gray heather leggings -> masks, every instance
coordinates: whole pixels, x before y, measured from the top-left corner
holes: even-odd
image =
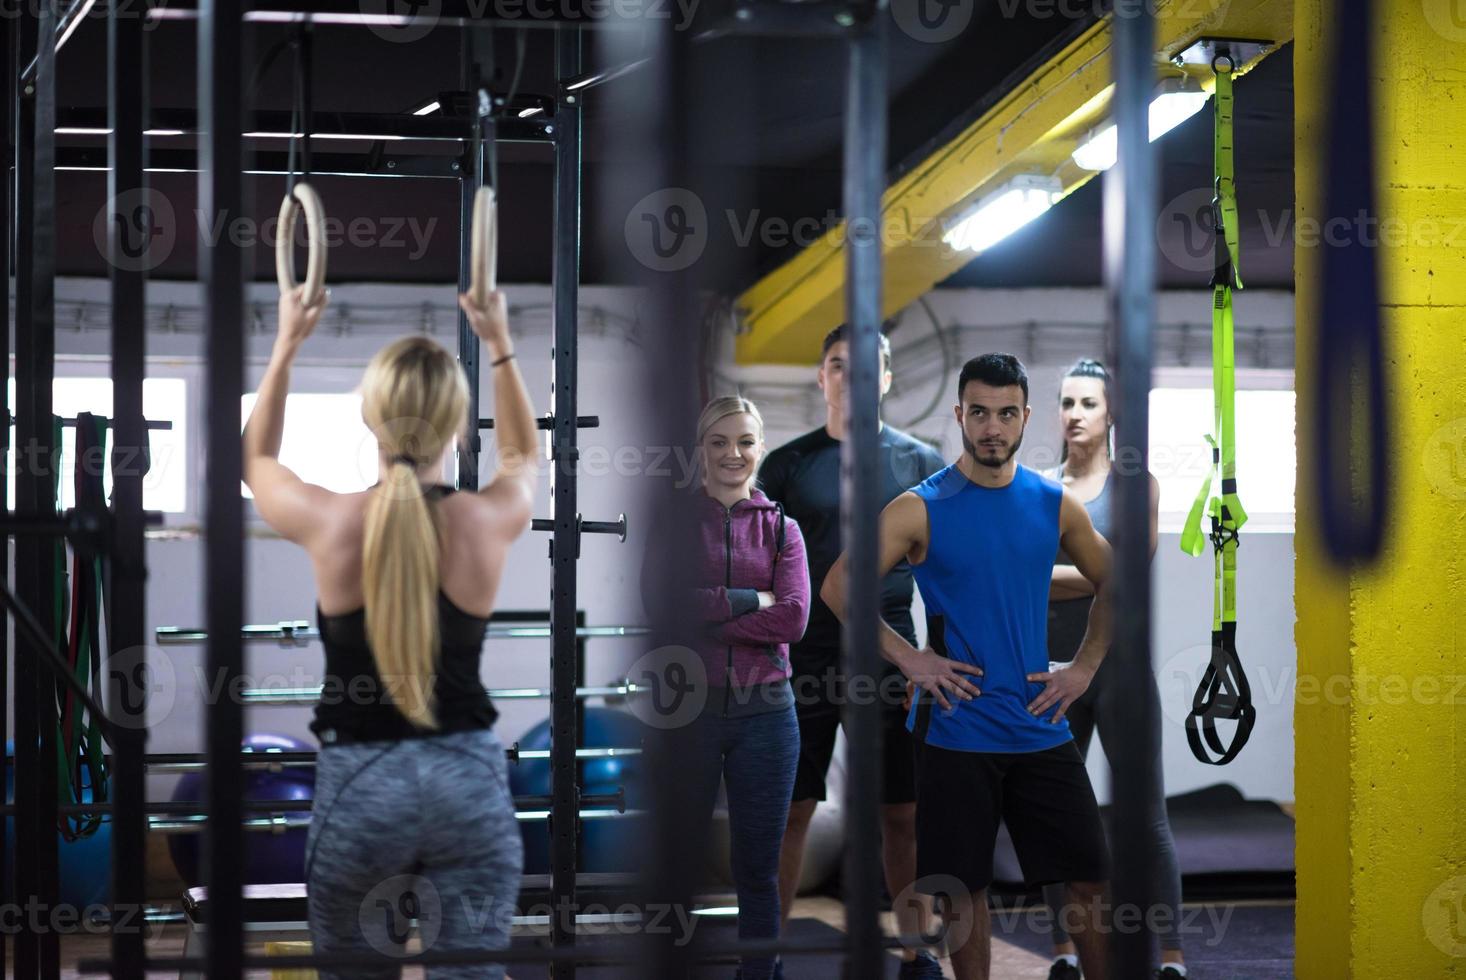
[[[1160,793],[1148,806],[1145,825],[1133,830],[1145,838],[1156,855],[1154,891],[1159,908],[1153,920],[1158,927],[1158,936],[1162,950],[1180,950],[1181,942],[1178,930],[1181,895],[1181,882],[1175,847],[1166,809],[1162,769],[1159,694],[1154,678],[1140,694],[1152,700],[1156,722],[1152,738],[1157,751],[1150,761]],[[1107,756],[1111,748],[1106,736],[1128,723],[1127,708],[1133,702],[1107,682],[1109,662],[1107,658],[1082,697],[1072,705],[1066,715],[1080,756],[1086,756],[1092,736],[1097,729]],[[1052,884],[1044,887],[1044,900],[1054,914],[1053,940],[1056,945],[1070,940],[1062,925],[1064,916],[1057,914],[1065,902],[1064,884]],[[1153,921],[1148,914],[1143,921]]]
[[[310,930],[315,953],[375,951],[402,956],[411,920],[416,919],[423,948],[434,951],[506,949],[522,873],[522,844],[507,779],[507,759],[497,736],[486,730],[422,738],[323,747],[318,756],[314,811],[308,834],[306,868]],[[430,967],[426,974],[434,980],[504,977],[502,965]],[[379,970],[320,971],[321,980],[370,980],[399,976],[400,968],[388,965]]]

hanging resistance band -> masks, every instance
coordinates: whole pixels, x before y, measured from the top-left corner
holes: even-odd
[[[1212,449],[1212,465],[1188,515],[1181,541],[1182,550],[1195,558],[1203,552],[1206,538],[1200,528],[1204,510],[1210,519],[1215,568],[1211,657],[1195,694],[1185,726],[1188,742],[1197,760],[1223,766],[1235,758],[1248,741],[1256,716],[1249,684],[1236,650],[1236,556],[1240,530],[1248,518],[1237,494],[1235,431],[1235,370],[1233,290],[1242,288],[1238,258],[1238,228],[1233,159],[1233,62],[1224,54],[1213,60],[1215,80],[1215,195],[1214,200],[1215,260],[1213,276],[1213,364],[1214,434],[1206,438]],[[1216,723],[1219,719],[1237,723],[1229,746],[1218,733]],[[1212,493],[1218,481],[1220,494]]]
[[[71,675],[102,701],[100,624],[103,610],[101,557],[81,543],[73,544],[69,591],[66,582],[65,543],[56,541],[56,615],[58,647],[66,651]],[[97,721],[77,700],[71,688],[58,680],[56,685],[58,708],[57,771],[58,799],[62,805],[106,802],[109,792],[104,746]],[[106,444],[107,420],[87,413],[80,413],[75,424],[74,478],[75,508],[100,513],[106,506],[101,465]],[[73,840],[94,834],[106,818],[94,815],[61,815],[58,826],[64,839]],[[59,472],[53,476],[53,491],[59,511]],[[54,420],[55,445],[61,445],[61,421]]]
[[[1313,329],[1314,361],[1313,403],[1314,485],[1324,546],[1335,564],[1345,566],[1377,560],[1385,546],[1392,491],[1389,469],[1389,404],[1386,394],[1386,355],[1377,258],[1380,251],[1361,236],[1349,235],[1346,241],[1321,250],[1321,290]],[[1373,105],[1370,25],[1379,23],[1379,11],[1367,0],[1349,0],[1337,10],[1334,21],[1336,41],[1332,71],[1324,210],[1328,216],[1379,215],[1376,198],[1371,114],[1358,108]]]

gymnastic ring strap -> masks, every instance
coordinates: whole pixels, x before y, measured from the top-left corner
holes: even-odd
[[[475,306],[482,308],[487,306],[489,294],[497,289],[497,202],[494,187],[485,186],[478,189],[475,196],[472,219],[469,298]]]
[[[313,306],[321,299],[326,279],[326,248],[324,226],[324,210],[320,197],[310,185],[299,181],[282,200],[277,224],[276,259],[277,280],[282,294],[291,292],[296,288],[294,256],[294,231],[297,214],[304,212],[307,233],[308,261],[302,303],[306,306]]]
[[[1224,623],[1221,630],[1213,631],[1211,658],[1193,698],[1192,709],[1185,722],[1187,739],[1195,758],[1203,763],[1220,766],[1230,763],[1246,745],[1256,721],[1256,710],[1252,703],[1250,687],[1237,655],[1235,644],[1235,623]],[[1230,745],[1223,741],[1216,728],[1218,720],[1233,721],[1237,723]]]

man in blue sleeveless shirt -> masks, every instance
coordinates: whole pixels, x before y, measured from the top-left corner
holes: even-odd
[[[1086,979],[1103,980],[1107,975],[1104,905],[1109,858],[1100,816],[1083,760],[1074,745],[1063,713],[1086,690],[1108,647],[1110,634],[1109,546],[1093,527],[1082,502],[1065,488],[1014,460],[1030,414],[1026,371],[1012,354],[986,354],[968,361],[960,373],[956,411],[964,449],[960,459],[888,504],[881,516],[879,573],[907,559],[928,609],[942,614],[945,657],[932,649],[918,650],[887,625],[880,625],[880,651],[920,689],[908,724],[924,745],[919,755],[917,783],[918,888],[933,893],[947,892],[952,878],[960,884],[946,913],[950,924],[972,924],[971,938],[950,950],[957,980],[987,980],[990,962],[990,923],[986,897],[999,822],[1006,822],[1028,886],[1064,881],[1069,904],[1060,912],[1077,947]],[[1085,638],[1072,663],[1049,667],[1046,635],[1053,558],[1060,544],[1096,590]],[[841,556],[826,578],[820,596],[839,617],[845,616],[846,556]]]

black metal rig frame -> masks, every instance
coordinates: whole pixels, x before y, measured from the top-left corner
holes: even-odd
[[[554,146],[553,391],[549,428],[553,504],[551,548],[552,895],[556,908],[574,907],[579,791],[576,762],[579,724],[576,565],[583,526],[577,515],[577,428],[592,421],[577,416],[577,300],[581,239],[581,98],[588,89],[633,71],[649,71],[663,81],[651,125],[672,137],[647,147],[665,187],[682,186],[686,165],[688,45],[730,32],[841,39],[848,45],[844,209],[850,224],[846,292],[852,334],[852,420],[846,452],[877,439],[877,340],[882,310],[879,220],[886,173],[886,12],[884,0],[728,0],[690,32],[565,5],[532,25],[556,29],[557,93],[537,99],[552,110],[548,122],[478,119],[486,139],[548,141]],[[271,21],[365,24],[358,0],[209,0],[153,9],[148,16],[197,19],[199,110],[191,120],[150,116],[144,81],[144,22],[109,10],[108,152],[55,149],[56,126],[97,124],[83,113],[56,114],[55,48],[68,19],[81,15],[87,0],[44,0],[9,20],[9,89],[1,111],[9,114],[16,155],[3,249],[16,274],[17,444],[50,448],[51,387],[54,376],[55,166],[106,166],[110,200],[145,188],[148,165],[197,169],[201,207],[212,213],[241,213],[246,199],[245,172],[284,172],[284,154],[245,154],[243,131],[284,125],[278,114],[245,112],[246,24]],[[53,905],[57,891],[56,802],[55,721],[45,646],[53,558],[43,536],[76,531],[54,513],[47,472],[22,472],[17,481],[17,512],[0,514],[0,535],[16,535],[18,647],[12,692],[0,671],[0,713],[15,699],[15,729],[39,735],[16,743],[16,895]],[[1148,12],[1132,13],[1116,22],[1120,164],[1109,174],[1106,218],[1125,228],[1107,257],[1129,445],[1145,447],[1145,395],[1149,387],[1153,211],[1145,123],[1152,24]],[[148,970],[188,967],[225,980],[266,962],[243,952],[243,705],[227,697],[209,705],[206,864],[213,908],[205,960],[148,958],[142,928],[113,931],[111,957],[82,967],[137,980]],[[101,536],[110,571],[109,657],[144,645],[145,577],[141,475],[116,466],[119,455],[144,445],[144,275],[111,262],[116,493]],[[879,771],[855,765],[847,808],[847,934],[838,942],[702,944],[696,954],[844,952],[847,978],[869,980],[884,974],[879,918]],[[206,492],[208,670],[229,688],[243,672],[243,513],[238,452],[212,453]],[[206,300],[206,437],[215,448],[238,445],[246,333],[244,249],[226,238],[202,253],[199,270]],[[125,671],[110,671],[115,717],[102,719],[114,742],[113,903],[142,908],[146,827],[141,693]],[[877,505],[873,455],[856,454],[844,463],[843,513],[851,555],[847,670],[876,673]],[[661,976],[689,955],[667,944],[576,944],[572,921],[555,922],[551,946],[493,954],[501,962],[548,961],[555,977],[572,977],[578,962],[644,962],[644,976]],[[468,227],[474,193],[486,178],[483,148],[470,159],[315,157],[315,173],[456,178],[462,186],[460,286],[467,286]],[[1146,616],[1150,586],[1139,533],[1120,535],[1117,649],[1137,672],[1150,661]],[[586,29],[642,29],[652,33],[651,55],[607,70],[584,72],[580,42]],[[441,118],[319,115],[320,129],[473,141]],[[15,977],[58,977],[58,943],[55,931],[15,937]],[[434,22],[468,29],[493,23],[526,26],[493,4],[443,0]],[[879,707],[846,706],[844,719],[854,759],[879,759]],[[144,129],[165,123],[199,132],[198,151],[146,154]],[[1140,477],[1120,484],[1120,527],[1139,527],[1149,488]],[[689,311],[691,292],[677,275],[654,280],[663,312]],[[364,965],[380,958],[363,956],[269,957],[277,968]],[[477,341],[460,317],[460,354],[473,386],[472,418],[478,418]],[[689,869],[654,862],[647,877],[685,895]],[[459,467],[465,486],[477,486],[479,446],[476,431]],[[476,962],[486,956],[428,952],[399,962]],[[1137,724],[1124,758],[1148,759],[1146,726]],[[1123,872],[1116,880],[1120,900],[1144,885]],[[1133,825],[1124,800],[1143,796],[1117,792],[1116,820]],[[676,323],[664,352],[689,352]],[[20,631],[23,609],[35,610],[37,630]],[[121,257],[120,223],[112,221],[111,254]],[[1141,975],[1133,948],[1120,975]],[[690,375],[691,360],[669,365]],[[654,793],[673,781],[650,780]]]

